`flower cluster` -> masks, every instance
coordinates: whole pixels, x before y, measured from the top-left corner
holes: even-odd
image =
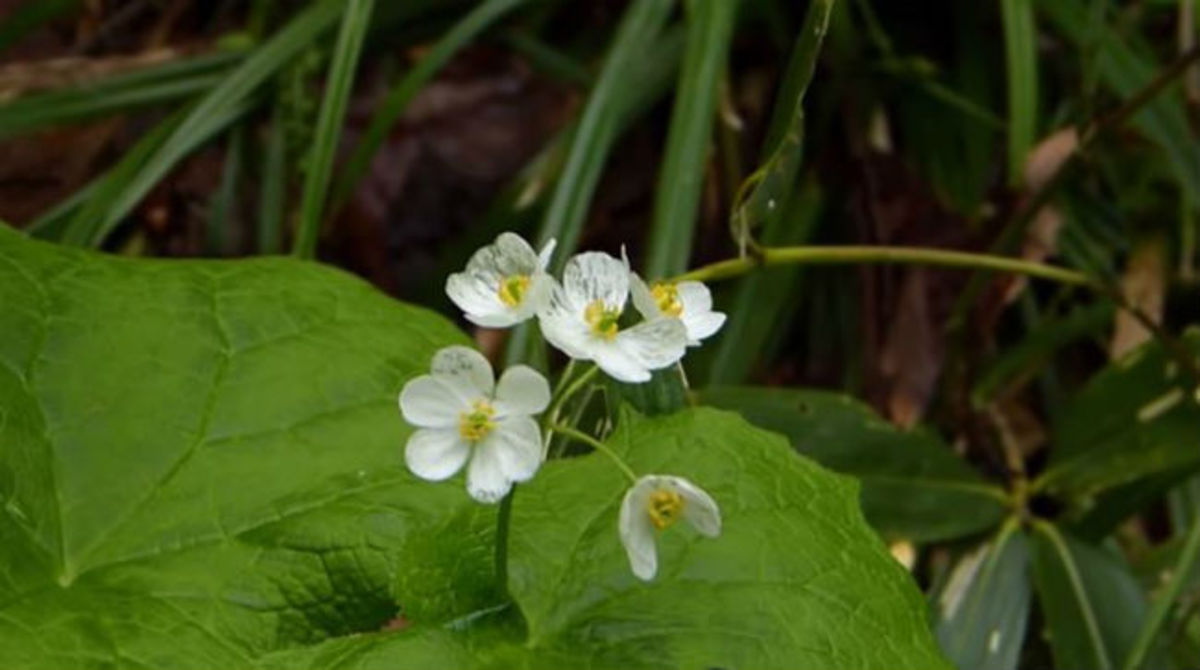
[[[621,260],[600,252],[579,253],[567,262],[560,282],[546,271],[556,244],[552,240],[539,253],[515,233],[502,233],[494,243],[475,252],[464,271],[448,277],[445,292],[472,323],[489,328],[511,327],[536,317],[546,340],[574,360],[591,362],[614,379],[631,384],[649,381],[652,371],[675,365],[688,349],[720,330],[726,315],[713,311],[711,294],[701,282],[689,281],[647,283],[632,271],[623,252]],[[467,492],[480,503],[495,503],[508,495],[514,485],[534,477],[545,455],[543,431],[556,428],[534,420],[553,402],[548,380],[526,365],[510,366],[497,381],[486,357],[467,347],[455,346],[442,349],[433,358],[430,373],[407,382],[399,397],[400,410],[407,422],[417,428],[406,445],[405,462],[414,475],[433,482],[448,479],[466,466]],[[634,575],[648,581],[657,571],[655,535],[683,518],[703,535],[717,536],[721,524],[718,506],[708,494],[684,478],[667,475],[634,476],[616,455],[611,453],[633,481],[621,504],[618,527]],[[631,301],[640,321],[625,309]]]

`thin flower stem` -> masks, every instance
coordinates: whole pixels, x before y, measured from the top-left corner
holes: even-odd
[[[508,494],[504,496],[500,503],[497,516],[497,524],[495,540],[494,569],[497,583],[502,593],[507,593],[508,562],[507,558],[509,529],[511,522],[511,513],[513,501],[517,488],[515,483]]]
[[[795,264],[850,264],[854,263],[917,264],[974,269],[985,269],[1003,271],[1046,279],[1069,285],[1095,286],[1095,282],[1084,273],[1064,268],[1014,258],[950,250],[918,247],[868,246],[797,246],[793,247],[767,247],[760,249],[759,253],[706,265],[675,277],[674,281],[692,280],[711,281],[741,276],[761,266]]]
[[[549,429],[562,435],[584,443],[603,453],[615,463],[632,483],[636,483],[638,479],[637,475],[619,455],[608,446],[593,437],[573,428],[559,424],[552,424]]]

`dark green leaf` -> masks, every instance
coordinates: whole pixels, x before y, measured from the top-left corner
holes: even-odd
[[[1200,434],[1200,411],[1194,391],[1195,384],[1155,342],[1150,342],[1111,365],[1094,377],[1059,414],[1053,429],[1053,449],[1048,467],[1035,483],[1035,488],[1066,497],[1085,510],[1093,497],[1106,490],[1145,478],[1200,466],[1200,449],[1196,449],[1195,435]],[[1200,332],[1192,331],[1184,339],[1184,345],[1193,351],[1200,348]]]
[[[997,524],[1004,514],[1006,495],[1003,489],[985,481],[936,437],[921,431],[904,432],[883,421],[868,408],[845,395],[818,391],[741,387],[716,387],[700,392],[700,402],[738,411],[754,424],[787,435],[797,450],[834,470],[854,476],[862,482],[862,506],[868,520],[884,535],[922,541],[949,539],[983,531]]]
[[[938,619],[936,634],[944,652],[959,668],[975,670],[1015,670],[1024,642],[1032,590],[1029,574],[1028,543],[1023,532],[1011,525],[1005,527],[993,541],[978,548],[960,559],[938,601]]]
[[[1131,648],[1147,611],[1145,596],[1127,568],[1113,555],[1075,539],[1048,523],[1038,521],[1034,526],[1032,553],[1035,585],[1056,667],[1066,669],[1112,670],[1119,667]]]

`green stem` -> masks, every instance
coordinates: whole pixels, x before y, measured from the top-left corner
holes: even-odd
[[[1172,572],[1171,580],[1165,590],[1154,603],[1123,666],[1123,670],[1136,670],[1142,665],[1171,609],[1197,565],[1197,560],[1200,556],[1200,518],[1193,522],[1178,560]]]
[[[1016,273],[1072,285],[1094,286],[1095,282],[1084,273],[1055,266],[1007,257],[950,250],[916,247],[870,246],[796,246],[762,248],[759,254],[717,262],[677,276],[674,281],[692,280],[709,281],[741,276],[760,266],[799,264],[904,263],[975,269],[987,269]]]
[[[555,393],[555,398],[550,408],[546,414],[546,421],[551,424],[557,421],[558,415],[566,401],[576,394],[598,374],[600,369],[594,365],[569,384],[561,394],[556,389]],[[563,381],[567,378],[564,376]]]
[[[548,427],[553,431],[570,438],[584,443],[605,454],[624,473],[631,483],[636,483],[638,479],[637,475],[619,455],[608,446],[593,437],[573,428],[559,424],[552,424]]]
[[[498,510],[496,535],[495,539],[494,568],[497,582],[502,592],[507,593],[508,560],[507,562],[509,528],[511,524],[511,513],[513,501],[517,488],[516,484],[501,501]]]

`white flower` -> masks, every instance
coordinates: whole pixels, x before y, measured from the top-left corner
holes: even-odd
[[[655,533],[666,529],[682,518],[689,522],[696,530],[708,537],[715,537],[720,534],[721,520],[717,504],[708,494],[691,482],[683,478],[669,475],[647,475],[642,477],[627,491],[622,502],[619,517],[619,533],[634,574],[642,580],[651,580],[657,572],[657,555]]]
[[[703,283],[697,281],[657,282],[649,286],[635,274],[631,277],[632,302],[646,320],[666,316],[678,318],[685,327],[689,346],[698,346],[702,340],[716,333],[726,321],[726,314],[712,310],[713,301],[710,291]]]
[[[588,252],[572,257],[565,267],[562,285],[554,285],[549,304],[538,314],[541,328],[546,340],[573,358],[593,361],[610,376],[623,382],[644,382],[650,379],[650,371],[672,365],[684,355],[687,341],[686,330],[677,318],[651,318],[623,331],[618,323],[628,299],[630,274],[628,264],[602,252]]]
[[[451,274],[446,283],[447,296],[464,312],[467,319],[479,326],[493,328],[510,327],[533,317],[548,300],[554,281],[545,271],[556,242],[551,239],[538,254],[526,241],[516,234],[505,232],[497,237],[494,244],[479,249],[470,259],[464,272]]]
[[[432,361],[431,374],[417,377],[406,384],[399,397],[400,409],[406,421],[420,428],[409,438],[405,452],[406,464],[413,473],[426,480],[440,481],[455,475],[470,458],[467,473],[467,490],[474,499],[487,503],[496,502],[508,493],[513,483],[526,481],[534,475],[542,461],[542,441],[539,426],[531,416],[543,412],[550,400],[550,386],[541,374],[525,365],[509,367],[495,384],[491,366],[483,355],[467,347],[453,346],[439,350]]]

